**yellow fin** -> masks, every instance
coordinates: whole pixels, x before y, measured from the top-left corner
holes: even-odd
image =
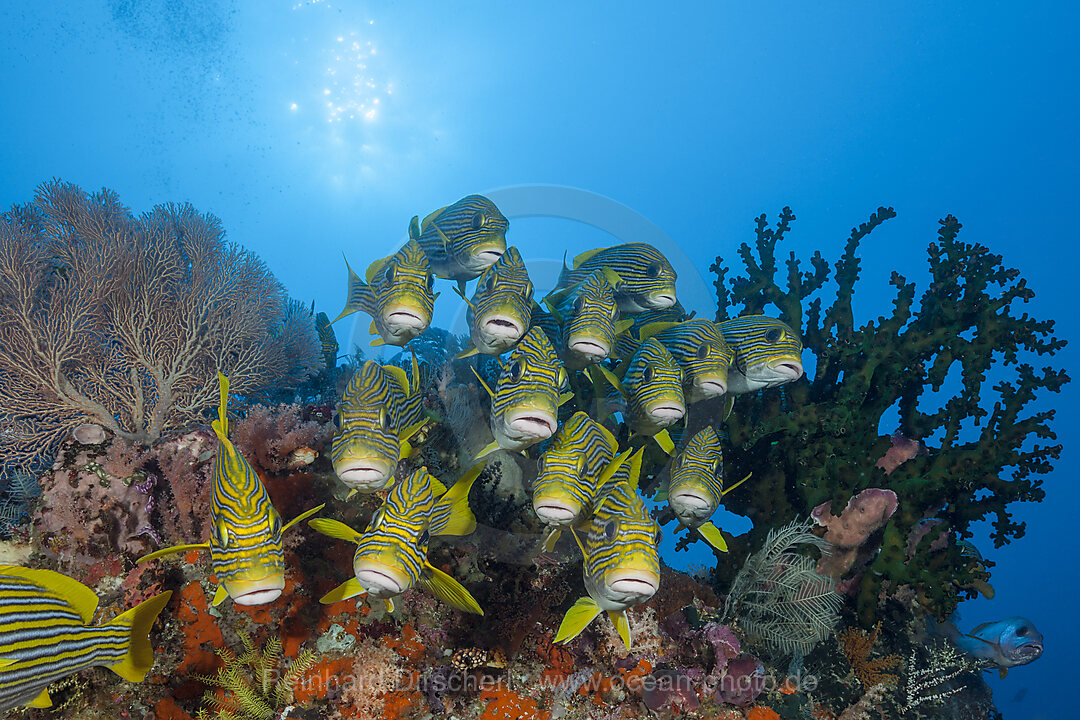
[[[162,557],[174,554],[183,553],[193,550],[210,550],[209,542],[195,544],[181,545],[160,549],[139,558],[135,564],[139,564]]]
[[[620,335],[632,328],[634,324],[634,319],[625,319],[617,321],[613,322],[614,331],[616,336]]]
[[[470,368],[483,387],[488,393],[489,397],[494,398],[494,393],[480,375],[474,366],[470,366]]]
[[[0,565],[0,574],[11,575],[23,578],[54,592],[71,605],[76,611],[85,624],[91,623],[98,605],[98,597],[92,589],[72,578],[57,572],[49,570],[25,568],[21,566],[5,565]]]
[[[657,433],[653,436],[657,443],[666,454],[671,455],[675,448],[674,442],[673,442],[667,429],[664,429]]]
[[[301,521],[319,512],[325,507],[325,503],[306,511],[297,517],[296,517],[283,526],[282,531],[283,533]]]
[[[369,325],[369,334],[378,334],[377,326],[376,325],[374,321],[375,320],[372,320]]]
[[[556,526],[551,526],[548,530],[548,534],[543,544],[543,551],[549,553],[553,551],[561,535],[561,530]]]
[[[447,490],[444,484],[428,472],[429,476],[429,482],[432,494],[437,498],[443,497],[447,491]]]
[[[384,598],[383,601],[386,613],[389,614],[393,613],[395,608],[394,604],[391,598]]]
[[[332,324],[343,318],[356,312],[361,309],[360,303],[350,303],[349,300],[353,298],[354,292],[358,285],[362,283],[361,279],[353,270],[349,264],[347,258],[345,258],[348,274],[347,296],[346,305],[336,318],[330,323]]]
[[[471,347],[467,349],[462,351],[455,355],[455,359],[462,359],[473,356],[479,354],[479,350],[475,347]]]
[[[627,449],[614,457],[604,469],[598,478],[596,484],[596,488],[604,489],[606,484],[610,481],[613,475],[625,464],[627,457],[629,457],[633,451],[632,449]],[[607,493],[604,492],[605,498]],[[610,491],[609,487],[606,491]]]
[[[348,542],[357,543],[362,538],[362,534],[349,526],[339,521],[325,518],[318,518],[307,521],[310,527],[320,533],[336,539],[343,540]]]
[[[228,593],[223,585],[219,585],[210,604],[215,607],[219,605],[228,597]]]
[[[630,472],[629,473],[629,482],[632,489],[637,493],[640,476],[644,451],[646,447],[642,446],[631,456],[629,463]]]
[[[613,288],[617,288],[622,282],[621,276],[617,272],[607,267],[602,268],[602,272],[609,285]]]
[[[619,611],[608,611],[608,615],[628,651],[632,648],[632,643],[628,618],[625,610]]]
[[[706,522],[697,528],[704,539],[714,548],[722,552],[728,552],[728,545],[719,530],[712,522]]]
[[[462,611],[483,616],[484,612],[475,599],[464,586],[451,576],[429,564],[425,564],[424,571],[417,583],[437,599],[450,606]]]
[[[724,401],[724,406],[722,414],[722,420],[725,421],[729,418],[732,413],[735,401],[734,396],[729,393]]]
[[[428,531],[432,535],[445,535],[464,536],[472,533],[476,527],[476,519],[468,504],[468,500],[470,489],[485,467],[485,463],[481,462],[473,465],[449,490],[445,491],[435,504],[432,514],[443,508],[447,509],[445,520],[431,526]]]
[[[37,696],[26,704],[27,707],[40,708],[47,708],[52,706],[52,701],[47,689],[43,689]]]
[[[722,489],[721,496],[735,489],[748,480],[752,477],[752,473],[753,472],[749,473],[742,479],[729,487]]]
[[[419,392],[420,386],[419,363],[415,350],[411,350],[412,359],[411,366],[412,374],[410,380],[410,391],[409,396],[414,395]]]
[[[370,346],[375,347],[381,346],[387,344],[385,340],[381,337],[375,337],[369,344]]]
[[[350,500],[355,496],[359,494],[359,491],[355,489],[351,489],[349,493],[347,495],[345,499],[346,501]]]
[[[599,367],[602,374],[608,381],[621,395],[626,396],[626,392],[623,387],[621,381],[607,368],[600,366]]]
[[[371,284],[377,273],[386,266],[390,258],[385,258],[379,259],[371,263],[367,269],[365,275],[365,279],[368,284]]]
[[[429,214],[421,221],[420,226],[421,230],[426,230],[429,225],[443,212],[447,209],[448,205],[438,209]]]
[[[495,440],[482,449],[475,457],[474,460],[479,460],[484,457],[501,449],[501,448]]]
[[[400,367],[392,365],[384,366],[383,367],[395,380],[401,388],[407,397],[411,394],[410,384],[408,376],[405,370]]]
[[[580,634],[602,611],[598,604],[589,595],[581,598],[568,610],[561,623],[555,638],[555,642],[568,642]]]
[[[326,594],[318,601],[322,604],[330,604],[357,596],[366,594],[366,592],[355,577],[348,580]]]
[[[170,599],[172,591],[166,591],[151,598],[119,615],[106,625],[110,627],[127,627],[129,631],[127,642],[127,652],[117,663],[106,666],[125,679],[132,682],[142,682],[153,663],[153,650],[148,637],[153,624]]]
[[[567,392],[559,395],[558,400],[558,407],[560,407],[574,398],[574,392]]]
[[[606,248],[597,248],[582,253],[575,257],[573,261],[573,268],[576,270],[585,262]]]
[[[671,328],[676,327],[681,323],[673,322],[666,322],[658,321],[647,324],[639,330],[638,337],[642,342],[653,336]]]

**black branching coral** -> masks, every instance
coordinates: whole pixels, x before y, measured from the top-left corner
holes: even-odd
[[[754,520],[754,531],[735,542],[733,558],[761,545],[768,530],[827,502],[838,516],[851,496],[868,487],[889,488],[899,497],[899,508],[883,529],[880,551],[863,570],[857,601],[861,620],[868,625],[875,621],[880,593],[908,584],[925,609],[944,617],[990,579],[985,564],[965,541],[975,520],[991,519],[996,547],[1023,536],[1025,523],[1014,521],[1009,507],[1017,501],[1038,502],[1044,497],[1040,475],[1050,472],[1061,448],[1051,427],[1055,411],[1046,407],[1045,391],[1057,392],[1069,379],[1063,370],[1030,365],[1036,356],[1058,352],[1066,343],[1053,335],[1054,321],[1034,319],[1017,308],[1035,295],[1023,278],[984,246],[959,240],[960,223],[952,215],[941,220],[937,240],[928,246],[930,284],[916,303],[916,285],[894,271],[892,312],[856,328],[851,305],[860,271],[859,246],[874,229],[896,215],[891,208],[881,208],[852,232],[840,259],[831,265],[816,251],[807,270],[792,251],[779,280],[776,250],[796,217],[785,207],[773,229],[762,214],[757,220],[757,242],[738,249],[747,272],[732,276],[720,257],[712,266],[719,303],[718,321],[741,314],[779,311],[779,317],[800,332],[817,365],[810,375],[781,388],[739,397],[727,422],[726,477],[755,473],[752,480],[724,497],[729,508]],[[887,474],[875,464],[890,449],[890,438],[878,431],[883,430],[920,443],[922,451]],[[723,583],[733,570],[723,562],[717,577]]]

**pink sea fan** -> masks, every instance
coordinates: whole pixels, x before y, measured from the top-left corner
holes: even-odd
[[[231,438],[237,448],[249,462],[266,471],[277,473],[288,470],[296,458],[294,452],[304,449],[319,451],[332,439],[334,428],[333,423],[323,423],[313,420],[303,421],[302,407],[295,404],[285,404],[272,407],[261,404],[255,404],[249,408],[245,416],[231,425]]]

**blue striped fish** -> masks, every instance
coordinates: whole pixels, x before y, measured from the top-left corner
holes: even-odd
[[[644,243],[628,243],[607,248],[591,250],[575,257],[572,269],[564,267],[557,284],[557,288],[569,288],[583,281],[588,275],[597,270],[612,272],[618,276],[619,280],[614,290],[619,309],[624,312],[635,312],[668,308],[676,303],[676,273],[667,258],[654,247]]]
[[[326,368],[331,369],[336,368],[339,348],[337,340],[328,317],[324,312],[319,312],[316,316],[316,328],[320,343]]]
[[[369,360],[356,371],[346,387],[336,413],[337,432],[331,445],[331,458],[334,470],[340,480],[354,492],[374,492],[388,488],[393,482],[398,462],[411,451],[408,441],[424,424],[423,400],[419,390],[419,373],[414,355],[411,380],[402,368]]]
[[[312,519],[308,524],[320,533],[357,544],[353,561],[354,577],[325,595],[320,602],[327,604],[364,594],[369,601],[382,599],[388,613],[394,610],[392,598],[417,585],[445,603],[463,611],[484,615],[472,595],[454,579],[431,565],[427,560],[429,537],[443,535],[468,535],[475,529],[476,521],[468,505],[469,490],[484,467],[479,463],[448,490],[424,468],[417,469],[394,487],[374,515],[365,532],[361,533],[338,521],[326,519]]]
[[[597,363],[607,358],[613,347],[617,336],[632,325],[632,320],[621,320],[612,285],[620,280],[617,275],[598,270],[591,273],[581,282],[558,295],[558,303],[551,297],[545,299],[552,315],[559,323],[558,339],[555,343],[557,351],[569,369],[578,370]]]
[[[228,438],[227,404],[229,384],[227,378],[219,372],[220,401],[217,419],[213,421],[212,427],[218,439],[212,477],[210,513],[211,537],[208,543],[175,546],[158,550],[139,559],[137,564],[182,551],[209,549],[219,585],[212,602],[215,606],[229,596],[240,605],[259,605],[277,600],[284,588],[284,557],[282,545],[282,533],[303,519],[319,511],[323,505],[307,511],[283,526],[281,517],[273,506],[264,485],[250,464],[241,456]]]
[[[798,380],[804,373],[801,355],[803,346],[800,338],[788,325],[779,320],[761,315],[745,315],[717,324],[722,334],[734,353],[734,358],[728,379],[728,393],[741,394],[781,385]]]
[[[683,389],[683,372],[671,354],[656,338],[649,338],[643,342],[630,360],[620,381],[608,369],[601,369],[604,374],[626,399],[627,403],[628,424],[635,433],[656,437],[658,443],[670,454],[673,445],[665,429],[682,419],[686,413],[686,404]]]
[[[346,261],[349,273],[348,296],[346,305],[334,322],[355,312],[362,311],[374,317],[369,331],[380,336],[370,343],[375,346],[385,344],[402,346],[426,330],[432,319],[434,299],[438,296],[433,292],[434,280],[426,255],[415,241],[409,241],[396,254],[372,263],[366,273],[366,281],[360,279]]]
[[[481,195],[469,195],[454,203],[429,214],[421,223],[414,217],[410,226],[410,236],[419,243],[427,257],[434,273],[439,277],[458,281],[459,290],[464,293],[464,282],[478,276],[506,251],[506,232],[510,223],[491,200]]]
[[[478,353],[490,355],[500,355],[514,346],[529,329],[533,307],[533,286],[517,248],[509,247],[501,257],[481,274],[474,295],[468,303],[467,317],[473,348],[462,353],[457,357],[466,357]]]
[[[660,585],[658,549],[660,528],[649,513],[637,491],[643,448],[635,452],[629,463],[629,474],[602,499],[589,519],[580,529],[572,528],[584,558],[583,576],[588,595],[579,599],[565,615],[555,638],[555,642],[567,642],[577,636],[602,612],[606,611],[627,648],[633,647],[626,609],[646,601],[654,595]]]
[[[591,510],[598,498],[611,489],[607,486],[629,453],[619,454],[617,441],[609,431],[580,410],[560,427],[551,444],[545,449],[538,462],[538,474],[532,489],[532,502],[534,511],[539,518],[553,529],[544,543],[549,551],[558,537],[558,529],[572,526]]]
[[[0,564],[0,712],[19,706],[42,708],[53,705],[46,686],[60,679],[90,667],[106,667],[130,682],[141,682],[153,663],[153,652],[147,635],[172,594],[168,591],[155,596],[102,625],[92,625],[99,598],[91,589],[71,578],[56,572]]]
[[[571,397],[567,394],[559,395],[568,385],[567,375],[545,333],[535,326],[524,337],[509,355],[503,365],[494,390],[484,385],[491,397],[490,426],[495,441],[482,450],[478,458],[498,449],[520,451],[552,436],[557,428],[557,412],[559,405]]]
[[[727,552],[727,543],[710,519],[721,502],[722,496],[745,482],[749,476],[725,489],[723,482],[723,456],[720,438],[713,427],[707,426],[695,434],[673,460],[670,470],[670,479],[666,495],[667,502],[682,526],[697,530],[711,546],[723,552]],[[655,500],[664,499],[658,495]]]
[[[722,395],[726,392],[728,373],[735,355],[713,322],[703,319],[698,319],[677,323],[653,323],[642,328],[639,335],[641,341],[653,336],[669,351],[683,370],[685,395],[689,403]]]
[[[644,327],[657,322],[681,322],[693,318],[694,313],[687,313],[680,302],[676,302],[672,307],[656,310],[650,310],[634,314],[629,317],[634,322],[627,330],[619,335],[610,357],[615,360],[622,360],[631,357],[640,344],[639,331]]]

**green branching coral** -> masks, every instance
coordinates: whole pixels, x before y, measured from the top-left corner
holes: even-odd
[[[262,650],[257,649],[248,634],[238,633],[245,650],[238,656],[228,647],[214,649],[224,663],[215,676],[197,676],[200,680],[211,686],[224,689],[224,694],[209,689],[202,700],[209,709],[201,707],[196,716],[200,720],[265,720],[279,716],[281,709],[293,703],[293,687],[302,674],[315,662],[315,652],[311,650],[302,651],[288,663],[287,669],[282,673],[280,667],[282,660],[282,645],[279,638],[273,637],[267,640]]]
[[[776,250],[796,217],[785,207],[774,230],[763,215],[757,219],[757,242],[753,248],[744,243],[738,250],[747,274],[730,278],[719,257],[712,267],[719,302],[718,321],[739,314],[779,311],[779,317],[799,331],[817,363],[812,375],[779,389],[739,397],[726,427],[731,442],[725,452],[728,478],[754,472],[754,480],[725,497],[728,507],[755,520],[747,545],[759,548],[768,530],[829,501],[834,514],[840,514],[849,498],[866,487],[891,488],[899,497],[900,507],[885,528],[882,548],[862,581],[858,603],[862,622],[872,624],[882,583],[912,585],[925,607],[943,617],[989,575],[984,566],[965,553],[957,540],[970,537],[972,522],[993,517],[993,541],[998,547],[1024,534],[1024,523],[1014,521],[1008,507],[1017,501],[1040,501],[1044,495],[1038,475],[1048,473],[1062,446],[1037,443],[1056,438],[1050,426],[1054,410],[1030,407],[1046,390],[1057,392],[1069,379],[1063,371],[1048,367],[1038,371],[1025,361],[1032,356],[1056,353],[1066,342],[1053,336],[1054,323],[1017,314],[1016,305],[1034,297],[1024,280],[984,246],[959,241],[960,224],[952,215],[942,220],[937,239],[928,249],[931,283],[916,304],[916,285],[893,272],[893,312],[856,328],[851,305],[860,271],[859,245],[875,228],[895,215],[891,208],[881,208],[852,232],[840,259],[832,265],[815,252],[806,271],[792,251],[785,262],[787,276],[778,282]],[[921,442],[928,451],[906,462],[888,475],[874,464],[891,446],[878,427],[885,413],[898,413],[898,434]],[[916,526],[932,518],[936,525],[913,547]],[[925,396],[943,389],[956,393],[938,406]],[[944,531],[951,540],[943,550],[930,547]],[[822,299],[835,291],[835,300],[826,309]],[[918,558],[908,563],[909,550]]]

